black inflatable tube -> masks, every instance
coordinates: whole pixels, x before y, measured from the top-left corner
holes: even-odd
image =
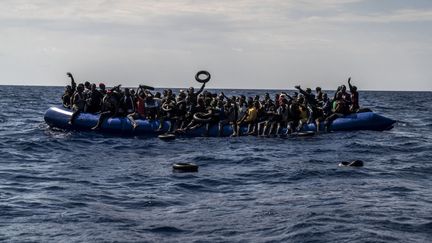
[[[202,70],[198,72],[197,73],[195,76],[196,81],[200,83],[206,83],[210,80],[211,76],[209,72],[204,70]],[[202,79],[200,79],[200,75],[206,75],[206,78]]]
[[[167,107],[171,107],[168,105],[164,105],[166,104],[162,105],[162,107],[161,107],[163,111],[168,112],[172,111],[173,107],[169,108],[164,108]]]
[[[196,121],[201,122],[209,122],[211,121],[211,117],[205,118],[204,117],[208,116],[211,114],[207,113],[198,112],[193,115],[193,119]]]
[[[176,163],[174,164],[173,165],[173,170],[181,172],[197,172],[198,170],[198,166],[196,164],[190,163]]]
[[[363,167],[364,163],[363,161],[359,160],[356,160],[352,161],[344,161],[339,164],[339,166],[343,166],[356,167]]]

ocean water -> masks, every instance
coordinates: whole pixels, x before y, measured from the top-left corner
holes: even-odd
[[[291,138],[287,139],[247,137],[231,138],[182,138],[167,142],[155,138],[123,137],[87,132],[70,132],[50,129],[43,121],[45,109],[59,104],[63,88],[53,87],[34,87],[0,86],[0,241],[13,242],[432,242],[432,92],[359,92],[362,106],[372,108],[375,112],[399,121],[393,130],[381,132],[370,131],[338,132],[306,138]],[[170,167],[177,162],[194,162],[200,166],[198,173],[174,173]],[[366,165],[361,168],[337,167],[340,161],[362,159]],[[231,91],[226,89],[225,93],[264,94],[263,90]]]

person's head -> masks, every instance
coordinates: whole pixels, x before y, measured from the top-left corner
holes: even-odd
[[[181,92],[183,91],[179,92],[178,97],[182,100],[186,98],[186,96],[185,92]]]
[[[357,87],[356,86],[352,86],[352,91],[357,91]]]
[[[336,93],[336,100],[338,100],[342,99],[343,94],[342,93],[341,91],[340,91]]]
[[[254,107],[257,109],[261,108],[260,107],[260,102],[258,101],[254,101]]]
[[[96,88],[96,84],[93,83],[91,86],[91,91],[95,91],[97,87]]]
[[[323,100],[327,100],[328,98],[328,97],[327,93],[324,93],[322,97],[323,97]]]
[[[306,93],[311,94],[312,92],[311,88],[307,88],[306,91]]]
[[[104,83],[99,83],[99,87],[101,90],[105,90],[105,88],[106,88]]]
[[[66,85],[68,86],[65,86],[65,92],[69,93],[73,90],[72,89],[70,85]]]
[[[253,102],[252,98],[251,100],[248,100],[247,103],[247,107],[250,108],[252,107],[254,102]]]
[[[168,90],[164,89],[166,90],[163,90],[163,93],[162,93],[165,98],[168,94]]]
[[[86,81],[84,84],[85,88],[90,89],[91,84],[89,83],[91,82]]]
[[[344,85],[341,86],[341,91],[344,92],[346,92],[346,86]]]
[[[192,87],[191,86],[188,90],[188,94],[193,94],[194,92],[194,88]]]
[[[320,88],[322,87],[316,87],[316,89],[315,89],[317,93],[320,93],[322,89]]]
[[[303,104],[305,100],[303,96],[299,96],[298,98],[298,102],[299,104]]]
[[[130,92],[129,88],[125,88],[124,91],[124,95],[126,96],[130,96]]]
[[[265,100],[271,99],[270,98],[270,94],[269,93],[265,93]]]
[[[84,90],[84,86],[81,82],[79,85],[78,83],[77,90],[79,92],[83,92]]]
[[[259,101],[260,100],[260,96],[258,95],[257,94],[254,98],[254,101]]]
[[[160,100],[161,96],[161,93],[160,92],[156,92],[155,94],[155,98],[159,98]]]
[[[167,92],[168,92],[168,96],[172,96],[173,95],[173,91],[170,89],[168,89]]]

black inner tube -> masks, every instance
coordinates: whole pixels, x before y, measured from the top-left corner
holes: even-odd
[[[196,81],[200,83],[206,83],[210,80],[211,76],[209,72],[204,70],[197,72],[197,74],[195,76]],[[207,76],[203,79],[200,78],[201,75],[204,75]]]
[[[190,172],[197,172],[198,170],[198,166],[194,164],[190,163],[177,163],[173,164],[173,169],[177,171]]]
[[[194,120],[200,122],[210,122],[211,118],[211,117],[210,113],[209,113],[198,112],[193,115]]]
[[[173,107],[168,104],[163,104],[162,106],[162,110],[166,112],[168,112],[172,111]]]

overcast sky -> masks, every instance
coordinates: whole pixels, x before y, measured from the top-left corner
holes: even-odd
[[[317,86],[332,89],[351,76],[359,89],[386,90],[432,90],[432,0],[247,0],[201,0],[74,0],[65,1],[53,0],[0,0],[0,84],[65,85],[69,82],[65,73],[71,71],[78,81],[104,82],[109,85],[120,83],[126,86],[134,86],[140,83],[163,87],[178,87],[199,86],[192,79],[198,70],[204,69],[213,73],[209,87],[238,88],[265,88],[284,89],[291,88],[296,84],[313,87]]]

